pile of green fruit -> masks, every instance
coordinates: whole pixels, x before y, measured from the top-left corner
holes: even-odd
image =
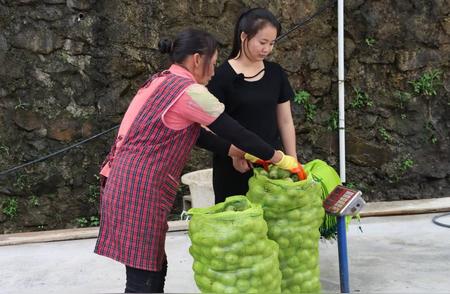
[[[258,168],[254,169],[254,175],[249,181],[249,189],[247,196],[252,203],[260,204],[264,211],[264,217],[268,226],[268,237],[279,245],[279,260],[282,276],[281,289],[282,293],[316,293],[321,291],[318,246],[320,235],[319,228],[322,224],[325,212],[322,206],[321,186],[310,177],[301,181],[294,181],[289,174],[271,165],[268,171]]]
[[[297,174],[292,174],[290,171],[282,169],[277,166],[273,165],[271,165],[269,169],[269,171],[267,171],[263,169],[259,169],[260,174],[264,176],[266,176],[272,179],[280,179],[288,181],[295,182],[299,181]]]
[[[192,208],[187,213],[192,216],[189,225],[189,234],[192,244],[189,250],[194,260],[193,267],[195,280],[198,287],[203,293],[281,293],[281,274],[278,261],[279,249],[278,245],[267,237],[267,225],[263,218],[263,211],[260,205],[251,203],[245,196],[233,196],[227,198],[226,201],[208,208]]]

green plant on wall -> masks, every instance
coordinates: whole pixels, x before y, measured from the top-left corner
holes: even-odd
[[[436,134],[436,131],[433,125],[429,120],[428,122],[426,122],[424,127],[426,132],[427,139],[433,144],[436,144],[438,141]]]
[[[75,221],[78,227],[94,227],[99,225],[99,217],[97,216],[92,216],[88,218],[84,217],[76,218]]]
[[[351,102],[350,103],[350,107],[353,109],[361,109],[365,107],[369,107],[373,105],[373,102],[371,98],[364,92],[360,89],[355,87],[353,87],[355,95],[355,96]]]
[[[14,197],[10,197],[8,198],[2,202],[2,212],[11,219],[15,217],[17,215],[18,211],[18,202],[16,198]]]
[[[376,40],[372,37],[369,37],[365,38],[365,43],[370,47],[372,47],[376,42]]]
[[[399,166],[399,170],[404,173],[413,167],[414,163],[414,162],[410,154],[406,154],[401,161]]]
[[[384,169],[387,175],[387,177],[391,183],[395,183],[399,181],[414,165],[414,161],[410,153],[405,153],[392,161],[386,165],[387,166],[382,169]]]
[[[96,204],[98,203],[99,199],[100,192],[99,185],[95,185],[89,185],[88,187],[88,191],[89,191],[87,196],[88,200],[89,203]]]
[[[331,131],[337,130],[339,126],[339,116],[338,111],[334,111],[330,113],[330,117],[329,117],[327,125],[327,129]]]
[[[27,176],[23,174],[21,174],[15,179],[17,180],[13,183],[13,187],[20,191],[24,191],[30,188],[29,180]]]
[[[413,87],[415,93],[417,94],[429,96],[435,96],[437,93],[437,88],[442,85],[442,81],[441,79],[442,71],[433,69],[423,74],[419,79],[412,81],[409,82]]]
[[[40,202],[39,203],[39,198],[35,195],[33,195],[29,197],[29,203],[31,206],[35,206],[35,207],[39,206]]]
[[[311,97],[310,93],[304,90],[300,90],[302,91],[297,92],[294,97],[294,102],[304,107],[306,115],[306,119],[309,121],[313,121],[314,118],[316,114],[317,108],[312,102],[311,104],[310,97]]]
[[[99,226],[99,217],[97,216],[92,216],[89,218],[90,222],[90,226]]]
[[[346,184],[345,182],[345,186],[351,189],[353,188],[357,188],[356,187],[355,183],[351,182],[347,182]]]
[[[80,217],[75,219],[77,226],[83,228],[83,227],[87,227],[89,222],[88,221],[85,217]]]
[[[100,193],[100,188],[98,183],[99,179],[99,176],[95,174],[94,177],[95,178],[97,183],[88,185],[87,202],[93,205],[93,208],[94,206],[97,212],[98,210],[99,201]]]
[[[383,140],[387,142],[392,142],[392,136],[388,133],[386,129],[382,127],[381,126],[378,130],[379,133]]]
[[[14,108],[16,110],[20,109],[23,110],[27,109],[28,106],[29,108],[30,104],[28,103],[24,103],[22,102],[20,97],[19,96],[19,100],[18,104],[15,105]]]

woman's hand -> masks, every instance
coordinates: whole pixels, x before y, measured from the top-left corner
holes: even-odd
[[[231,144],[229,149],[228,156],[233,157],[244,157],[245,152],[235,146],[236,145]]]
[[[246,159],[242,157],[235,157],[233,156],[232,158],[233,166],[235,169],[241,173],[244,173],[250,170],[251,167]]]

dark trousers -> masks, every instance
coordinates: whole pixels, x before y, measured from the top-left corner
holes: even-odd
[[[241,173],[234,169],[231,158],[227,157],[223,157],[215,156],[213,162],[213,187],[215,195],[215,204],[225,201],[226,197],[237,195],[245,195],[248,191],[248,183],[249,179],[253,176],[253,171],[251,170],[245,173]]]
[[[165,279],[167,272],[167,260],[166,260],[161,271],[149,271],[133,268],[126,265],[126,284],[125,293],[164,293],[164,289]]]

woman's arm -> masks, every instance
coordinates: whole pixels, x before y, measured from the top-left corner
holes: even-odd
[[[223,155],[227,155],[229,152],[230,147],[231,143],[215,135],[215,134],[208,130],[203,127],[202,126],[199,137],[197,140],[196,145],[201,148],[205,149],[214,153],[217,153]]]
[[[277,152],[267,143],[254,133],[246,129],[235,120],[224,112],[224,105],[203,86],[198,84],[195,84],[188,87],[185,92],[175,104],[167,109],[162,115],[162,120],[167,127],[177,130],[184,128],[193,123],[198,123],[207,127],[217,135],[244,151],[254,155],[264,160],[269,160],[275,163],[281,160],[284,156],[282,152]]]
[[[196,145],[199,147],[218,154],[226,156],[227,155],[231,157],[244,157],[244,152],[238,148],[222,138],[216,135],[212,132],[203,127],[202,128],[198,139]]]
[[[278,127],[282,141],[286,154],[290,155],[297,159],[296,144],[296,136],[295,129],[291,112],[290,101],[286,101],[286,102],[278,104],[277,109],[277,121]]]
[[[264,160],[269,160],[277,162],[272,160],[276,152],[271,145],[267,143],[254,133],[246,129],[226,113],[224,112],[210,124],[206,126],[216,134],[234,145],[240,149]]]

